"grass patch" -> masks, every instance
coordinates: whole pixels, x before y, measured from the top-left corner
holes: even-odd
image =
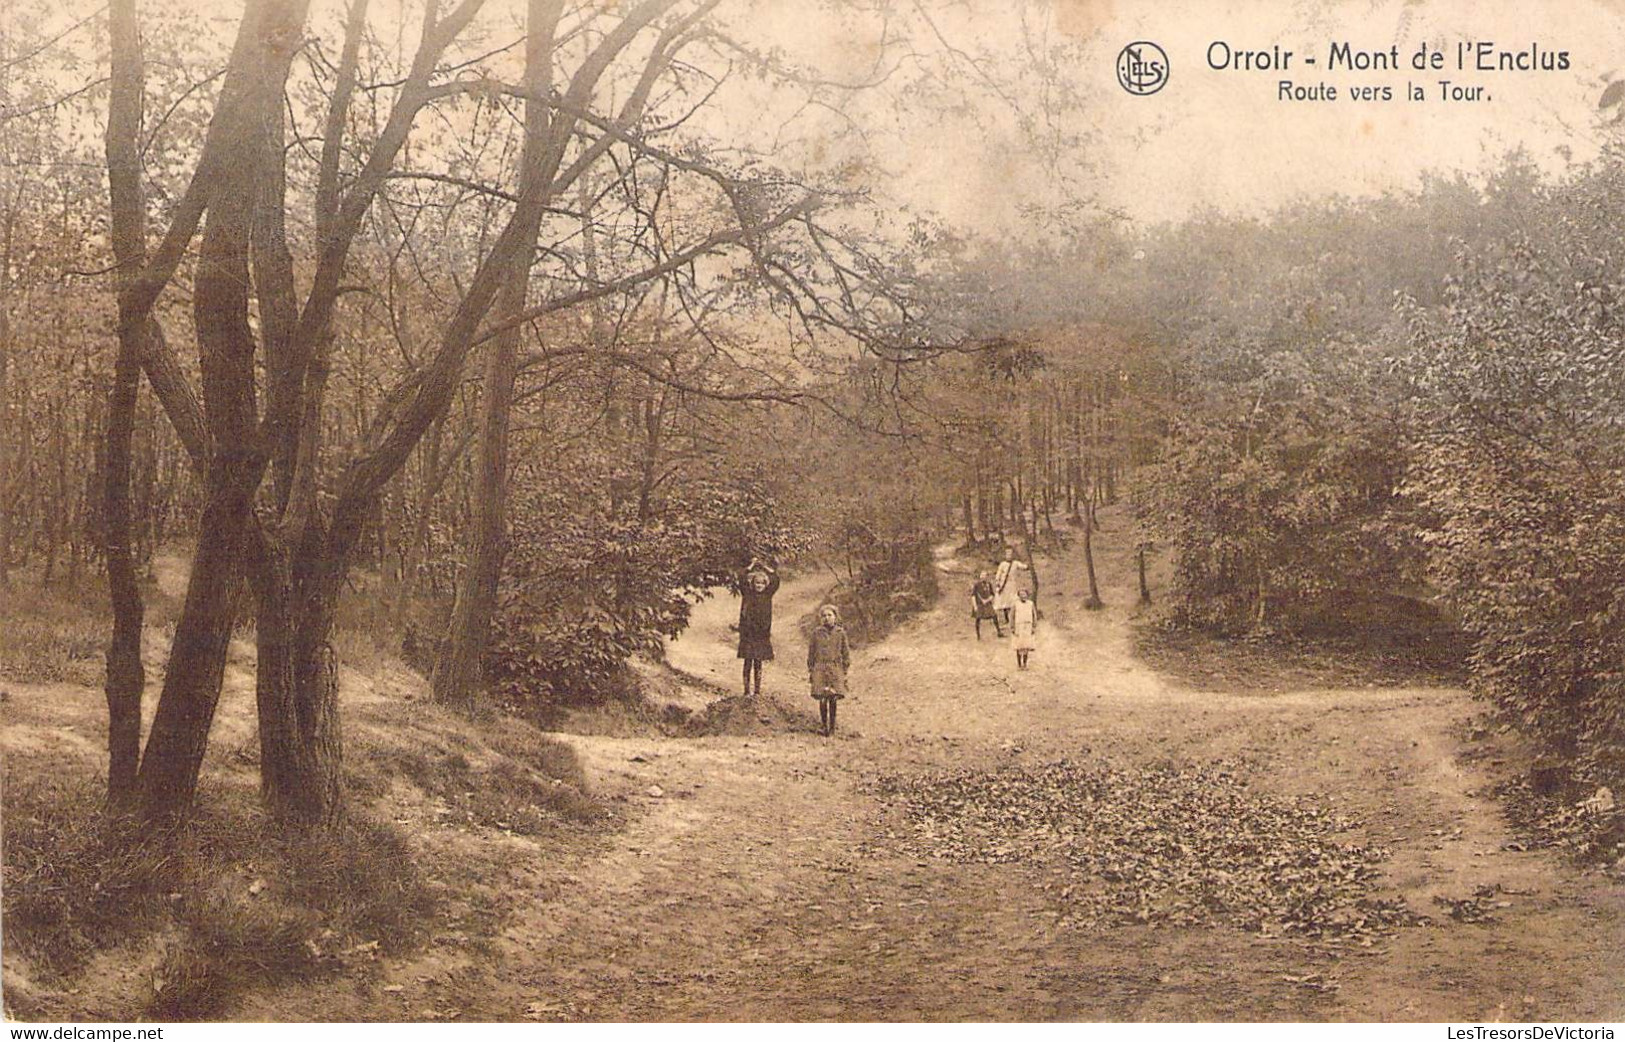
[[[1305,618],[1295,629],[1243,635],[1219,634],[1178,624],[1160,612],[1145,616],[1135,624],[1136,654],[1152,667],[1197,688],[1219,691],[1265,691],[1283,689],[1456,685],[1464,682],[1466,645],[1460,633],[1433,613],[1397,597],[1393,603],[1351,603],[1343,613]]]
[[[247,801],[205,804],[189,825],[167,836],[151,837],[101,812],[99,787],[90,778],[53,778],[44,763],[32,762],[25,773],[8,762],[5,788],[4,943],[7,952],[22,956],[50,977],[65,978],[83,971],[96,952],[149,940],[164,949],[147,1015],[168,1021],[220,1017],[234,996],[250,987],[329,976],[359,958],[408,950],[421,943],[436,901],[416,870],[406,840],[390,826],[356,819],[330,830],[306,831],[276,827]]]
[[[15,593],[0,598],[0,678],[21,683],[71,683],[98,687],[102,682],[105,649],[109,628],[105,592],[99,580],[71,591],[62,587],[33,587],[26,597]]]
[[[104,574],[88,574],[71,587],[60,582],[46,585],[37,582],[36,569],[28,569],[11,574],[12,590],[0,600],[0,679],[29,684],[70,683],[97,688],[103,684],[106,645],[110,636],[111,616]],[[168,594],[157,581],[142,584],[145,632],[163,635],[166,648],[183,601]]]
[[[488,739],[491,749],[559,781],[569,784],[585,794],[588,788],[586,776],[576,752],[569,744],[526,725],[515,724],[492,732]]]
[[[153,930],[164,905],[164,878],[172,878],[185,862],[157,845],[123,833],[101,813],[99,788],[86,779],[59,779],[46,774],[28,778],[10,762],[5,771],[4,885],[0,905],[3,912],[5,949],[22,954],[47,973],[64,974],[80,969],[92,953]]]
[[[504,729],[491,734],[491,748],[500,755],[478,765],[460,750],[395,749],[381,754],[384,762],[425,793],[443,800],[451,818],[470,824],[502,829],[520,835],[542,835],[563,824],[589,824],[602,820],[607,812],[589,793],[584,772],[574,751],[566,744],[514,720]]]

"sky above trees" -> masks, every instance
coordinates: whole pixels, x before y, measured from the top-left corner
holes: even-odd
[[[1607,79],[1625,64],[1625,4],[1586,2],[1488,6],[1461,0],[1422,4],[1411,0],[1107,0],[1055,0],[1030,4],[932,3],[924,5],[957,49],[1026,66],[1012,82],[1029,89],[1020,98],[1041,123],[1048,108],[1064,136],[1077,139],[1057,161],[1101,203],[1141,222],[1175,219],[1202,208],[1253,213],[1324,194],[1362,195],[1415,186],[1426,172],[1479,174],[1519,148],[1548,172],[1593,158],[1607,138],[1596,124],[1596,102]],[[944,118],[900,118],[897,139],[883,149],[895,178],[885,189],[967,225],[1003,230],[1020,224],[1022,205],[1054,206],[1057,177],[997,103],[996,92],[985,85],[976,108]],[[1390,85],[1396,98],[1389,103],[1277,101],[1277,74],[1208,69],[1206,48],[1218,39],[1237,49],[1289,48],[1300,57],[1284,76],[1303,83]],[[1417,73],[1407,63],[1421,43],[1452,47],[1459,41],[1493,41],[1499,48],[1568,50],[1573,68],[1559,72],[1456,76],[1452,71]],[[873,41],[842,36],[831,23],[811,30],[799,6],[771,2],[784,38],[829,66],[860,66]],[[1161,43],[1174,67],[1168,87],[1152,97],[1134,97],[1117,88],[1113,60],[1123,44],[1143,38]],[[1397,47],[1405,67],[1397,72],[1327,73],[1325,50],[1338,40],[1371,50]],[[1490,101],[1442,104],[1434,96],[1439,78],[1486,85]],[[1409,104],[1401,92],[1408,80],[1427,87],[1429,101]],[[971,91],[976,77],[961,67],[959,87]],[[1299,64],[1306,53],[1318,57],[1315,68]]]
[[[1321,193],[1365,194],[1414,186],[1425,171],[1480,173],[1510,150],[1522,149],[1544,170],[1594,158],[1605,139],[1594,118],[1605,78],[1620,67],[1625,50],[1625,20],[1619,3],[1485,5],[1456,0],[1424,4],[1394,0],[1342,3],[1178,0],[1172,3],[1117,4],[1090,45],[1091,68],[1110,76],[1109,52],[1136,37],[1158,40],[1175,68],[1167,89],[1146,99],[1102,88],[1096,117],[1108,146],[1107,197],[1138,218],[1174,218],[1200,207],[1254,212]],[[1394,102],[1278,102],[1275,72],[1214,71],[1206,66],[1206,49],[1216,39],[1238,48],[1266,49],[1273,45],[1318,57],[1316,68],[1297,65],[1284,75],[1298,83],[1392,85]],[[1416,73],[1408,61],[1422,43],[1451,46],[1461,40],[1494,42],[1498,48],[1523,49],[1533,44],[1569,52],[1573,67],[1567,71],[1456,76],[1452,71]],[[1398,46],[1404,68],[1396,72],[1326,73],[1326,48],[1335,40],[1374,50]],[[1491,96],[1487,102],[1445,104],[1435,99],[1437,79],[1485,84]],[[1408,80],[1426,86],[1430,99],[1422,104],[1402,101],[1401,89]]]
[[[696,129],[782,157],[797,154],[873,195],[901,219],[930,214],[971,232],[1056,234],[1105,210],[1143,223],[1175,219],[1203,209],[1254,214],[1325,194],[1364,195],[1414,187],[1427,172],[1480,174],[1517,149],[1549,173],[1594,158],[1608,137],[1596,120],[1596,99],[1625,58],[1625,5],[1615,0],[1501,7],[1460,0],[1423,4],[1408,0],[1157,0],[1024,0],[1015,4],[952,0],[830,0],[817,4],[751,0],[724,12],[739,47],[776,55],[813,81],[804,95],[735,73],[696,120]],[[1407,59],[1423,42],[1448,48],[1463,40],[1568,51],[1573,67],[1562,72],[1468,75],[1410,70]],[[1136,38],[1160,42],[1174,69],[1168,88],[1151,97],[1128,96],[1115,83],[1114,58],[1121,45]],[[1387,103],[1278,101],[1277,81],[1387,85],[1396,95]],[[1205,52],[1218,39],[1237,49],[1288,48],[1298,57],[1287,73],[1210,70]],[[1326,72],[1325,49],[1336,40],[1374,51],[1396,46],[1407,66],[1396,72]],[[20,0],[3,15],[67,27],[95,10],[93,0]],[[241,5],[232,0],[173,0],[160,6],[206,12],[228,41]],[[1485,85],[1489,101],[1445,103],[1436,98],[1440,78]],[[69,37],[86,60],[65,77],[99,75],[100,36],[82,30]],[[506,23],[518,35],[518,4],[496,4],[483,21],[495,47]],[[403,3],[373,15],[382,34],[393,17],[411,34],[419,4]],[[1408,81],[1426,87],[1428,102],[1403,100]],[[339,17],[319,2],[312,28]]]

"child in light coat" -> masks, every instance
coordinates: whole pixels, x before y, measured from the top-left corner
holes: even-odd
[[[1036,605],[1027,590],[1023,589],[1018,595],[1018,599],[1012,610],[1012,626],[1013,644],[1017,654],[1018,669],[1027,669],[1029,654],[1036,649],[1036,630],[1037,614]]]
[[[808,666],[811,695],[820,702],[821,725],[826,736],[832,735],[835,728],[838,702],[847,695],[847,674],[850,663],[850,652],[847,636],[839,621],[839,612],[834,605],[824,605],[819,612],[820,624],[811,634],[808,645]]]
[[[1014,549],[1007,546],[994,574],[993,583],[995,592],[994,607],[998,616],[1007,625],[1012,623],[1013,612],[1021,585],[1019,576],[1020,572],[1029,570],[1029,566],[1024,562],[1016,558]]]

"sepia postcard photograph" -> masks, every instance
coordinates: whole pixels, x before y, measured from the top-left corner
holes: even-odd
[[[1625,1001],[1625,0],[277,0],[2,0],[0,34],[0,957],[7,1038],[191,1038],[187,1024],[601,1025],[1090,1023],[1149,1038],[1164,1024],[1210,1038],[1228,1025],[1397,1025],[1413,1039],[1613,1040]]]

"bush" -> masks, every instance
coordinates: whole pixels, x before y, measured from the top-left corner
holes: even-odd
[[[532,709],[547,705],[593,703],[626,691],[631,683],[625,662],[638,651],[657,652],[662,637],[675,635],[687,625],[693,598],[708,588],[732,582],[752,553],[783,555],[798,546],[793,532],[772,522],[776,503],[749,480],[694,480],[660,499],[657,512],[640,518],[636,502],[609,498],[600,483],[567,471],[517,495],[509,551],[484,666],[488,683],[510,707]]]
[[[891,548],[883,554],[867,561],[859,568],[855,580],[838,584],[825,598],[840,610],[843,624],[853,644],[860,646],[881,640],[898,625],[934,605],[939,594],[937,576],[930,537],[918,532],[913,540]],[[816,620],[809,619],[808,626],[816,625]]]
[[[1422,570],[1421,546],[1406,519],[1410,507],[1397,493],[1408,457],[1390,416],[1395,395],[1393,381],[1381,373],[1382,360],[1350,344],[1332,343],[1293,351],[1231,345],[1222,363],[1197,368],[1196,386],[1164,444],[1160,462],[1138,474],[1134,498],[1141,525],[1172,551],[1173,613],[1182,622],[1228,634],[1295,629],[1323,617],[1354,592],[1366,597],[1415,582]]]
[[[1550,212],[1528,222],[1542,238],[1518,240],[1494,252],[1464,257],[1440,313],[1413,313],[1417,351],[1407,360],[1424,425],[1409,491],[1436,519],[1425,533],[1433,573],[1474,642],[1470,663],[1474,686],[1558,752],[1576,758],[1580,776],[1615,782],[1625,778],[1625,472],[1625,383],[1625,319],[1614,304],[1625,275],[1613,214],[1625,203],[1625,173],[1617,164],[1542,199]]]

